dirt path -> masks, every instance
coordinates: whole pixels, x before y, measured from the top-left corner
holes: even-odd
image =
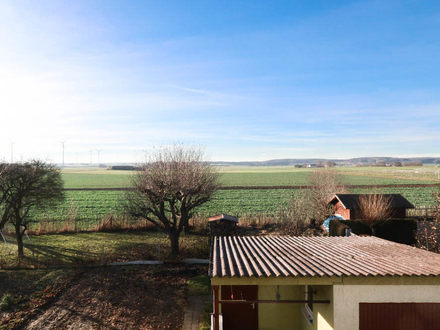
[[[153,271],[148,267],[126,267],[95,269],[86,271],[45,310],[21,329],[33,330],[42,329],[50,330],[61,329],[175,329],[181,329],[186,303],[186,281],[189,276],[193,276],[197,270],[186,267],[169,267],[163,266]]]

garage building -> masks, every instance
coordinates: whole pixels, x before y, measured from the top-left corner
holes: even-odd
[[[440,255],[412,247],[373,237],[296,237],[282,236],[234,237],[215,237],[213,241],[210,271],[214,308],[212,322],[214,330],[279,329],[316,330],[421,330],[440,329]]]

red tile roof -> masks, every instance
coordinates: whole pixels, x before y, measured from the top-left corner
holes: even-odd
[[[335,276],[379,276],[391,275],[440,276],[440,254],[437,254],[408,246],[373,237],[301,237],[279,236],[247,236],[241,237],[231,236],[229,237],[214,237],[212,247],[210,273],[211,277],[252,277],[258,277]]]

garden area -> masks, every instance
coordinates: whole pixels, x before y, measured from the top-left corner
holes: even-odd
[[[207,272],[207,267],[188,265],[163,265],[159,266],[128,266],[55,270],[49,269],[10,271],[0,271],[0,330],[29,329],[47,329],[51,330],[70,329],[74,324],[76,328],[87,329],[125,329],[129,330],[140,329],[178,329],[182,326],[188,295],[206,292]]]

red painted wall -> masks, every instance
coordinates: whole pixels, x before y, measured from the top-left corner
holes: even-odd
[[[334,205],[334,213],[343,217],[348,220],[350,220],[350,211],[349,209],[345,209],[343,205],[338,200],[338,203]]]
[[[347,220],[354,220],[359,219],[356,209],[351,210],[349,209],[345,209],[341,202],[338,202],[338,203],[334,205],[334,214],[340,215],[343,217]],[[395,208],[392,213],[391,217],[394,218],[405,218],[406,216],[406,209],[404,208]]]

